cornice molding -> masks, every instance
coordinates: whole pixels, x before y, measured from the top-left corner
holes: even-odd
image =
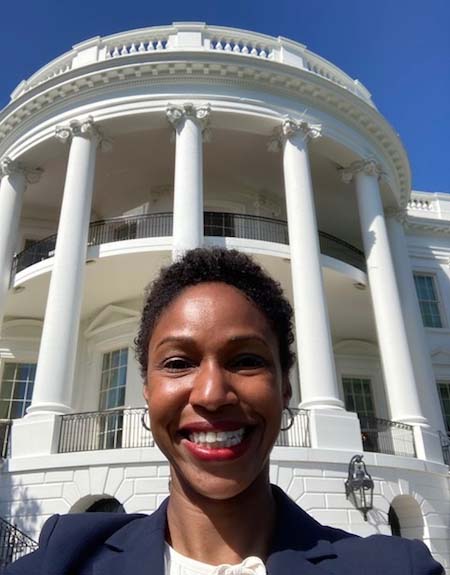
[[[406,229],[411,230],[426,231],[435,233],[446,234],[444,235],[450,234],[450,220],[434,220],[430,218],[426,218],[421,219],[412,217],[413,216],[408,215],[405,221],[405,225]]]
[[[0,160],[0,178],[4,176],[10,176],[18,173],[22,173],[25,177],[27,183],[32,184],[38,183],[40,179],[43,172],[42,168],[31,168],[26,166],[22,163],[16,160],[12,160],[10,157],[6,156]]]
[[[161,57],[161,53],[150,54],[148,59],[135,61],[107,60],[107,70],[104,63],[83,68],[83,76],[79,77],[80,71],[76,70],[50,80],[41,86],[32,89],[12,102],[0,115],[0,145],[6,153],[15,140],[14,135],[18,127],[24,128],[27,120],[36,117],[43,109],[47,113],[64,99],[66,103],[85,94],[104,93],[104,87],[119,88],[145,86],[164,83],[201,82],[207,80],[209,85],[224,85],[257,88],[269,93],[284,94],[294,99],[300,99],[335,116],[342,122],[365,137],[384,154],[395,175],[395,186],[399,191],[401,205],[406,204],[410,191],[410,178],[408,161],[402,145],[392,128],[376,110],[352,93],[306,70],[302,70],[267,60],[247,60],[238,65],[232,65],[221,57],[226,54],[215,52],[211,54],[185,53],[180,59],[173,55],[170,62],[153,61],[152,56]]]

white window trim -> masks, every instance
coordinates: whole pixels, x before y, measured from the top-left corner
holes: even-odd
[[[442,333],[442,330],[449,330],[449,326],[447,312],[442,295],[442,291],[440,285],[439,274],[440,276],[440,270],[425,268],[415,268],[412,271],[413,277],[417,275],[431,277],[433,281],[433,285],[437,299],[437,305],[442,325],[440,328],[434,327],[428,327],[424,325],[422,314],[420,314],[423,326],[425,330],[429,330],[436,333]],[[416,297],[420,310],[420,302],[416,287],[415,289]],[[414,285],[415,287],[415,280]]]

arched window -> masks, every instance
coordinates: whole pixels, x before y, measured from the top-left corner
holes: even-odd
[[[408,539],[416,539],[423,540],[424,534],[424,521],[422,511],[417,501],[410,495],[399,495],[392,501],[388,516],[390,526],[393,535],[399,535]]]
[[[104,498],[95,502],[86,509],[86,512],[98,512],[121,513],[125,513],[124,508],[120,502],[114,498]]]

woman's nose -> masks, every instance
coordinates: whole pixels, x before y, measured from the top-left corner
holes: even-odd
[[[193,382],[190,398],[190,404],[202,407],[210,411],[215,411],[226,405],[232,405],[238,403],[238,398],[231,382],[231,374],[224,368],[215,361],[209,361],[201,363]]]

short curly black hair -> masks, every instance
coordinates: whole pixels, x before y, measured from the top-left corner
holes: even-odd
[[[287,375],[295,360],[295,355],[291,348],[294,339],[293,332],[293,311],[279,284],[271,277],[249,256],[239,251],[220,248],[199,248],[187,251],[183,258],[162,269],[158,277],[146,288],[144,305],[138,334],[135,340],[136,355],[144,382],[147,375],[148,353],[149,342],[156,324],[162,313],[185,288],[206,282],[222,282],[238,289],[261,310],[268,320],[277,338],[283,375]]]

